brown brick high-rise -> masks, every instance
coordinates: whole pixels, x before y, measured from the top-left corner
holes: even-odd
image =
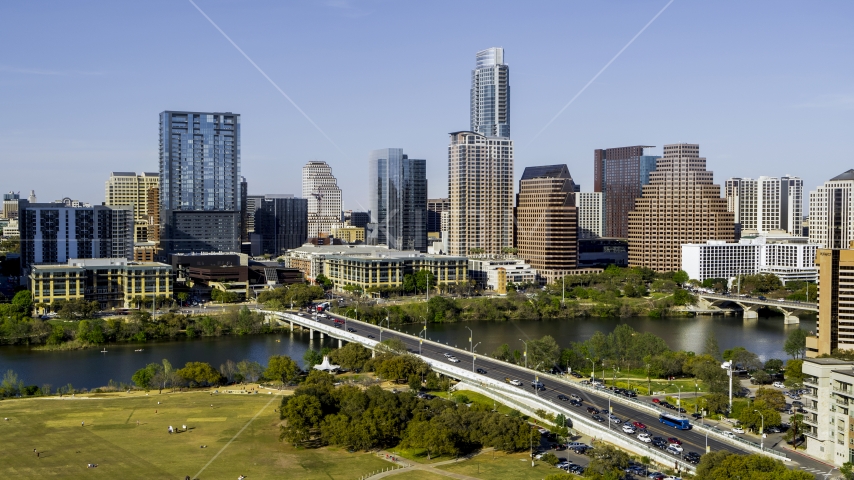
[[[628,213],[634,209],[634,200],[642,195],[642,187],[648,183],[649,173],[654,170],[656,161],[660,157],[644,155],[644,149],[653,147],[640,145],[634,146],[603,149],[594,150],[594,192],[602,192],[603,212],[603,235],[607,237],[628,238]]]
[[[528,261],[533,268],[550,283],[566,275],[577,266],[577,210],[574,205],[575,185],[566,165],[526,167],[519,183],[519,192],[516,197],[515,220],[516,218],[515,241],[518,256]]]
[[[647,267],[657,271],[673,271],[681,269],[681,245],[688,243],[703,243],[710,240],[734,241],[734,214],[727,211],[727,200],[721,197],[721,187],[713,182],[713,172],[706,170],[706,159],[699,156],[699,146],[691,144],[664,145],[664,157],[657,160],[656,170],[650,173],[650,183],[643,187],[643,196],[635,200],[635,210],[629,212],[629,266]]]

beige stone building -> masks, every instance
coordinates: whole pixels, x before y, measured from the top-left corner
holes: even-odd
[[[513,183],[514,179],[513,142],[508,138],[488,137],[467,131],[450,133],[449,158],[449,251],[449,255],[490,254],[500,254],[513,245],[514,218]]]
[[[664,156],[657,160],[656,171],[650,172],[650,183],[644,186],[642,197],[636,199],[634,211],[629,212],[629,266],[647,267],[657,271],[673,271],[681,269],[681,245],[691,243],[704,243],[709,240],[734,241],[734,215],[727,210],[727,200],[721,197],[721,187],[713,182],[713,172],[706,170],[706,159],[699,156],[699,144],[673,144],[664,146]]]
[[[516,255],[524,259],[537,271],[541,278],[551,283],[567,274],[577,266],[577,251],[578,217],[575,202],[575,185],[566,165],[526,167],[520,180],[515,209],[515,239]]]
[[[818,304],[819,310],[815,336],[806,337],[807,357],[815,357],[825,354],[830,354],[835,349],[848,350],[854,349],[854,249],[822,249],[817,251],[816,262],[818,269]]]
[[[348,244],[352,244],[365,241],[365,228],[347,225],[343,225],[336,226],[331,229],[331,236],[340,239]]]
[[[110,176],[105,185],[105,206],[132,206],[134,211],[134,242],[143,242],[148,240],[149,214],[148,189],[152,187],[160,187],[159,173],[150,173],[146,172],[139,174],[132,172],[111,172]]]

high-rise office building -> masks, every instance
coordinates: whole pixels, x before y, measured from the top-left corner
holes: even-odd
[[[249,241],[250,235],[251,233],[255,232],[255,221],[254,216],[261,203],[264,198],[264,195],[247,195],[243,214],[242,229],[243,241]]]
[[[441,216],[442,212],[449,211],[450,207],[450,202],[449,198],[427,199],[427,233],[444,231],[441,228]]]
[[[604,218],[603,203],[603,196],[602,192],[577,192],[575,195],[575,204],[578,214],[578,239],[592,239],[604,236],[603,229]]]
[[[471,111],[470,115],[471,131],[489,137],[510,137],[510,101],[509,68],[504,62],[504,49],[493,47],[476,53],[476,68],[472,71],[471,92]]]
[[[0,212],[3,215],[0,218],[11,219],[18,219],[18,203],[20,199],[20,194],[15,192],[10,192],[3,195],[3,199],[2,212]]]
[[[146,192],[146,200],[148,216],[146,222],[148,226],[147,237],[147,242],[154,242],[155,246],[159,246],[160,240],[160,233],[161,226],[160,219],[159,194],[160,190],[159,186],[152,186]]]
[[[341,190],[338,186],[336,178],[332,174],[331,168],[325,161],[310,161],[302,169],[302,197],[308,200],[308,238],[316,237],[321,233],[329,233],[332,227],[341,222],[342,210],[342,199]]]
[[[807,338],[806,345],[806,353],[808,357],[830,354],[835,350],[854,350],[854,312],[850,307],[854,302],[854,254],[854,250],[849,248],[819,249],[816,255],[818,271],[817,293],[819,309],[815,335]]]
[[[160,197],[161,245],[166,253],[185,253],[205,251],[240,251],[240,217],[242,209],[240,191],[240,115],[234,113],[165,111],[160,114]]]
[[[651,172],[649,184],[643,187],[643,195],[636,200],[634,210],[629,213],[629,265],[650,268],[656,271],[675,271],[681,268],[682,244],[703,243],[710,240],[734,241],[734,227],[733,214],[727,210],[727,201],[721,195],[720,186],[713,183],[713,172],[706,170],[706,159],[699,156],[699,146],[694,144],[665,145],[663,158],[658,159],[655,171]]]
[[[253,217],[254,222],[253,233],[259,235],[261,239],[261,253],[276,256],[282,255],[290,249],[299,247],[308,239],[308,199],[295,198],[291,195],[265,195],[257,202]]]
[[[634,209],[635,199],[641,196],[643,186],[649,183],[649,175],[655,168],[658,156],[644,155],[644,150],[652,146],[636,146],[602,149],[594,150],[594,192],[601,192],[603,196],[604,223],[603,228],[606,237],[628,238],[628,212]]]
[[[132,172],[111,172],[109,179],[105,183],[105,206],[132,206],[134,211],[134,242],[146,242],[149,234],[149,208],[147,196],[149,188],[159,187],[160,181],[159,174],[146,172],[139,174]]]
[[[854,169],[851,169],[829,180],[825,184],[810,192],[809,201],[809,228],[808,235],[811,243],[821,244],[825,248],[847,248],[854,239]]]
[[[516,197],[515,220],[515,245],[518,256],[525,259],[549,284],[566,275],[577,266],[577,210],[575,206],[575,185],[566,165],[552,165],[546,166],[526,167],[519,182],[519,191]]]
[[[31,265],[47,263],[63,263],[70,259],[103,258],[120,258],[133,259],[133,235],[134,215],[132,206],[68,206],[58,203],[41,203],[31,204],[25,200],[19,200],[19,221],[22,271],[25,275]]]
[[[365,228],[370,221],[370,212],[366,212],[349,210],[345,210],[343,213],[343,222],[349,226],[361,228]]]
[[[731,178],[726,181],[725,188],[728,210],[734,214],[736,237],[740,238],[742,231],[753,231],[763,234],[776,230],[785,231],[792,235],[800,236],[802,232],[803,206],[803,180],[797,177],[772,177],[762,176],[755,180],[748,178]]]
[[[427,194],[426,159],[411,159],[399,148],[389,148],[371,151],[369,159],[368,180],[369,205],[371,216],[371,223],[376,226],[368,229],[370,236],[366,235],[368,244],[376,245],[383,244],[394,250],[414,250],[425,253],[427,249]]]
[[[513,142],[508,138],[488,137],[472,132],[455,132],[450,134],[449,157],[449,196],[450,202],[449,255],[466,255],[478,253],[491,254],[501,254],[513,244],[514,221],[513,216],[513,183],[514,179]]]

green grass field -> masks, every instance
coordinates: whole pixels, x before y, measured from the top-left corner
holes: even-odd
[[[479,455],[469,460],[437,467],[442,470],[478,478],[487,479],[510,478],[524,480],[540,480],[550,474],[562,472],[561,471],[543,462],[535,461],[535,467],[531,466],[530,456],[528,452],[509,454],[496,452],[494,461],[490,454]]]
[[[193,478],[207,465],[198,478],[235,478],[245,474],[250,480],[270,478],[309,479],[352,479],[388,467],[388,463],[367,453],[350,453],[336,448],[296,449],[279,441],[278,395],[210,395],[206,392],[168,393],[115,394],[89,398],[54,397],[0,401],[0,423],[0,438],[4,439],[0,453],[0,478],[64,477],[121,478]],[[186,423],[188,432],[168,434],[168,426],[179,428]],[[88,469],[87,463],[98,463],[98,468]],[[42,454],[37,459],[34,447]]]

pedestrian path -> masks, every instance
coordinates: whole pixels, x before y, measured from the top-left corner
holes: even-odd
[[[362,477],[362,480],[370,480],[383,478],[414,470],[429,472],[438,475],[463,480],[481,480],[477,478],[436,468],[436,467],[470,459],[478,455],[492,451],[492,448],[488,448],[463,457],[430,464],[407,463],[404,459],[392,453],[381,451],[376,454],[381,458],[387,459],[390,462],[394,463],[399,468],[393,468],[389,470],[378,472],[372,475],[366,477]]]

